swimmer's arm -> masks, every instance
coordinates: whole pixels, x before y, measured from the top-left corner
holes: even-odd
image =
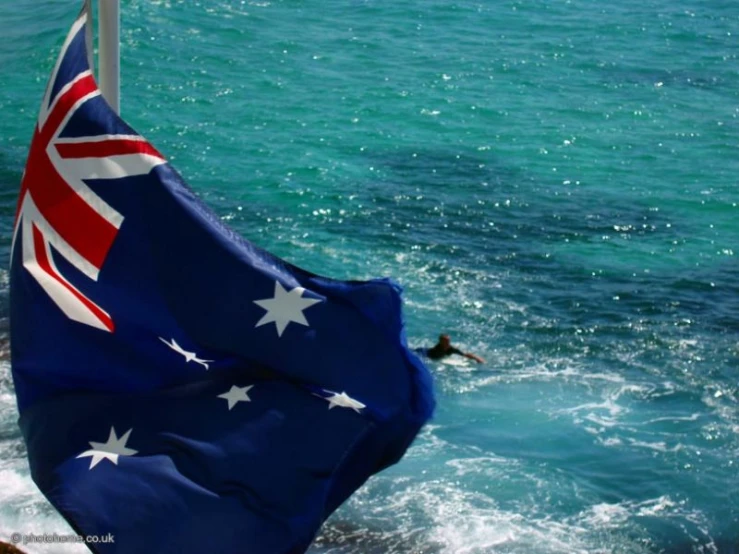
[[[479,356],[476,355],[471,353],[462,353],[463,356],[469,359],[471,359],[477,362],[478,363],[485,363],[485,360]]]
[[[458,349],[453,347],[451,350],[451,353],[457,354],[469,359],[471,359],[479,363],[485,363],[484,359],[474,354],[464,352]]]

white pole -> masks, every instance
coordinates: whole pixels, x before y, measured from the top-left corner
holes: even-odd
[[[100,88],[103,96],[116,113],[120,113],[120,17],[119,0],[98,0],[99,40],[99,62]]]

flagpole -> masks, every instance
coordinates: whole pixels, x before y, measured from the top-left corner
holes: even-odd
[[[103,96],[116,113],[120,113],[120,9],[119,0],[98,0],[99,44],[99,64],[100,88]]]

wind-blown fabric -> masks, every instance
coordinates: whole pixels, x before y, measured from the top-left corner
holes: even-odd
[[[318,276],[287,263],[235,235],[197,199],[162,155],[109,109],[96,84],[89,65],[89,7],[86,3],[65,41],[44,96],[19,195],[11,261],[11,350],[13,377],[33,479],[49,500],[80,534],[99,538],[88,546],[96,553],[226,553],[275,554],[305,552],[324,520],[372,475],[400,460],[434,409],[433,391],[428,370],[406,346],[399,286],[390,280],[340,281]]]

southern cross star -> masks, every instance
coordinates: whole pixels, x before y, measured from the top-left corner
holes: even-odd
[[[331,391],[325,390],[325,392],[330,394],[333,396],[325,397],[317,395],[329,402],[328,408],[331,409],[335,407],[339,407],[352,409],[358,413],[367,406],[362,403],[352,398],[344,392],[338,393]]]
[[[274,297],[255,301],[253,302],[268,311],[257,323],[254,327],[258,327],[273,322],[275,323],[278,335],[281,336],[288,324],[292,322],[307,326],[309,325],[302,311],[322,300],[304,297],[302,296],[306,289],[300,287],[294,288],[288,292],[280,283],[276,281]]]
[[[133,429],[129,429],[122,437],[118,438],[116,434],[115,429],[111,426],[110,434],[107,442],[103,443],[91,441],[89,443],[92,448],[78,455],[77,458],[88,457],[92,458],[89,469],[93,468],[102,460],[107,459],[117,465],[119,456],[131,456],[137,453],[137,451],[126,447],[126,443]]]
[[[247,393],[254,386],[237,387],[239,386],[232,385],[230,390],[228,392],[218,395],[218,398],[222,398],[228,400],[228,409],[231,410],[237,403],[242,401],[247,402],[251,401]]]
[[[214,360],[210,360],[200,359],[194,352],[190,352],[185,350],[173,339],[171,339],[171,343],[160,337],[158,338],[176,352],[180,354],[184,357],[186,362],[190,362],[191,361],[203,365],[207,371],[209,368],[208,363]]]

